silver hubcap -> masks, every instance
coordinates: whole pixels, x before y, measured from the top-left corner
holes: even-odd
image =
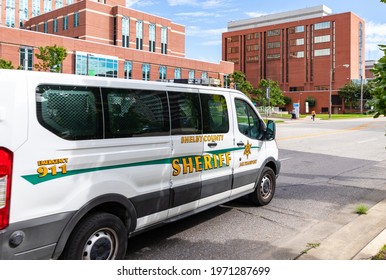
[[[272,190],[272,182],[270,177],[266,175],[262,178],[260,188],[260,192],[263,199],[267,199],[271,194]]]
[[[87,241],[84,247],[83,252],[83,260],[106,260],[115,259],[117,253],[118,247],[117,243],[118,237],[114,230],[107,228],[102,228],[92,234]]]

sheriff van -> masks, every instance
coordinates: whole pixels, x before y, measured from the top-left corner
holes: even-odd
[[[247,194],[255,205],[266,205],[272,200],[280,167],[275,136],[275,125],[272,121],[264,122],[248,98],[237,90],[181,84],[130,80],[15,70],[0,70],[0,259],[122,259],[125,255],[129,237],[158,225],[191,215]]]

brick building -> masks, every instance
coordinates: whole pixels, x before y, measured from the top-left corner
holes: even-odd
[[[185,58],[185,27],[179,24],[174,23],[168,19],[131,9],[125,7],[125,0],[107,0],[99,2],[87,0],[78,1],[74,0],[18,0],[10,1],[0,0],[0,46],[0,58],[12,61],[13,65],[18,66],[31,70],[36,62],[35,54],[39,46],[57,45],[66,48],[68,55],[62,66],[62,72],[86,75],[92,75],[149,80],[201,78],[214,78],[223,81],[223,76],[234,72],[233,63],[221,61],[217,64]]]
[[[293,103],[300,101],[300,112],[305,113],[305,101],[307,97],[314,97],[316,101],[315,107],[309,109],[320,113],[329,111],[330,89],[331,84],[332,113],[344,113],[344,103],[337,94],[337,90],[350,80],[365,77],[365,22],[356,15],[350,12],[335,14],[327,7],[323,5],[314,7],[242,20],[228,22],[228,31],[222,34],[222,60],[235,62],[235,70],[244,72],[248,80],[255,86],[263,79],[270,79],[278,82],[285,95],[290,97]],[[286,110],[291,110],[292,105],[288,105]]]

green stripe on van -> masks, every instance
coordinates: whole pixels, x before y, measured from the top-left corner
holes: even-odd
[[[73,170],[68,170],[64,174],[59,172],[55,175],[49,174],[43,177],[40,177],[39,174],[35,174],[20,176],[27,181],[33,185],[35,185],[52,180],[70,176],[82,174],[87,173],[107,170],[132,167],[152,165],[167,164],[171,164],[173,159],[177,158],[166,158],[167,159],[162,159],[147,161],[117,165],[96,167],[90,168],[81,169]],[[239,148],[235,148],[219,150],[210,151],[206,151],[206,153],[219,155],[217,154],[235,151],[244,149],[244,146]],[[191,155],[183,157],[176,157],[181,160],[183,158],[190,157],[194,157],[197,155]],[[261,147],[255,146],[250,148],[257,149]]]

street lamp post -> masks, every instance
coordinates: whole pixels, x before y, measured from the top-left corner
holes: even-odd
[[[329,95],[329,119],[333,118],[332,117],[331,115],[332,105],[332,83],[333,73],[335,70],[337,68],[342,66],[343,67],[347,68],[351,65],[347,64],[343,64],[335,67],[335,68],[331,67],[330,72],[330,78]]]

